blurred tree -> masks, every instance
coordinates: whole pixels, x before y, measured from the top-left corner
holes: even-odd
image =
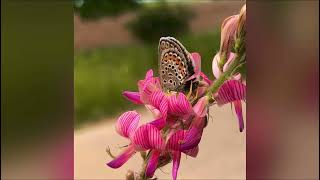
[[[183,34],[189,31],[189,21],[194,15],[192,11],[187,8],[183,6],[172,5],[172,4],[168,5],[163,0],[162,3],[156,4],[158,5],[146,7],[139,12],[136,18],[132,21],[128,23],[128,28],[136,37],[145,42],[158,42],[159,38],[163,36],[178,36]]]
[[[94,19],[98,19],[105,16],[114,16],[118,15],[123,12],[129,10],[134,9],[140,6],[140,4],[135,0],[74,0],[74,9],[77,14],[83,19],[91,20]]]

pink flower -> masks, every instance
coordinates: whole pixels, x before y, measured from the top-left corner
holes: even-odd
[[[135,92],[125,91],[123,94],[126,98],[136,104],[143,104],[153,113],[156,119],[150,123],[159,129],[162,129],[166,125],[167,117],[169,116],[175,119],[184,119],[186,122],[193,114],[192,106],[185,95],[180,92],[170,92],[169,94],[165,94],[161,89],[160,83],[158,78],[153,76],[153,71],[149,70],[146,75],[145,79],[138,82],[139,92]],[[204,77],[210,83],[209,79],[201,72],[199,67],[195,72],[196,72],[197,77]],[[193,53],[194,56],[198,58],[194,61],[197,66],[200,65],[200,55]],[[201,95],[202,91],[198,93]]]
[[[116,158],[107,165],[113,168],[117,168],[124,164],[135,152],[150,150],[150,155],[148,159],[145,173],[147,177],[152,177],[155,171],[158,167],[159,159],[168,159],[167,154],[171,154],[173,161],[173,168],[172,173],[173,179],[176,179],[180,161],[181,153],[184,153],[195,158],[199,150],[198,145],[201,139],[207,113],[207,109],[209,100],[207,96],[200,98],[193,107],[187,96],[181,92],[163,92],[161,88],[160,82],[158,77],[153,77],[153,71],[149,70],[146,74],[145,79],[139,81],[138,86],[139,92],[135,92],[127,91],[123,92],[123,96],[133,103],[143,105],[153,113],[155,120],[138,127],[138,122],[141,116],[133,110],[125,113],[119,117],[116,127],[117,132],[130,140],[129,146]],[[195,79],[199,81],[199,85],[196,90],[196,95],[202,97],[212,82],[205,74],[201,72],[201,56],[197,53],[191,53],[190,56],[194,69],[195,74],[188,79],[191,80]],[[167,144],[162,138],[160,130],[164,128]]]
[[[122,114],[118,119],[116,126],[116,131],[122,136],[129,139],[130,143],[126,149],[118,156],[113,160],[106,164],[112,168],[118,168],[122,166],[126,162],[138,151],[144,151],[149,149],[155,152],[159,152],[163,150],[165,146],[165,143],[161,135],[159,130],[151,124],[146,124],[141,126],[137,129],[140,117],[140,116],[137,112],[133,111],[129,111]]]
[[[240,132],[242,132],[244,128],[244,124],[242,112],[242,106],[241,101],[244,100],[245,102],[246,98],[246,86],[239,81],[235,80],[228,80],[219,88],[218,93],[217,93],[215,98],[219,106],[220,105],[221,105],[229,103],[233,103],[234,107],[235,105],[235,109],[238,119]]]

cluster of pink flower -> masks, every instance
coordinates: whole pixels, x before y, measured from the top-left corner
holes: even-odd
[[[198,145],[201,139],[203,131],[207,123],[208,109],[210,105],[215,104],[221,105],[233,102],[239,122],[240,131],[243,131],[244,127],[242,114],[241,101],[246,99],[245,83],[240,73],[232,74],[226,81],[221,84],[216,92],[210,92],[211,88],[232,62],[238,54],[231,52],[230,48],[230,44],[236,44],[232,41],[238,34],[241,19],[245,18],[245,5],[240,14],[226,19],[222,26],[222,40],[220,50],[213,60],[213,74],[217,79],[214,81],[209,80],[200,70],[201,58],[198,53],[191,53],[191,57],[195,65],[195,76],[199,77],[201,86],[196,88],[196,97],[180,92],[164,92],[161,87],[159,78],[153,76],[153,71],[149,70],[146,74],[145,79],[139,81],[138,86],[139,92],[135,92],[125,91],[123,94],[127,99],[136,104],[144,105],[154,116],[154,120],[139,126],[140,115],[135,111],[129,111],[122,114],[118,119],[116,125],[116,131],[122,136],[128,139],[130,143],[122,153],[107,164],[110,168],[118,168],[126,162],[137,152],[148,152],[145,158],[145,167],[142,173],[145,179],[152,178],[156,169],[173,161],[172,176],[174,180],[177,178],[177,174],[180,162],[181,152],[192,157],[197,157],[199,149]],[[225,56],[229,58],[225,63],[221,62]]]

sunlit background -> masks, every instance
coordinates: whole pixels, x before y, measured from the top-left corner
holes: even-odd
[[[97,0],[87,1],[81,1],[75,3],[76,12],[74,16],[74,44],[75,52],[74,65],[75,113],[76,117],[75,126],[101,119],[107,116],[113,115],[128,108],[131,105],[121,96],[121,92],[125,90],[137,90],[137,80],[142,79],[145,73],[148,69],[152,69],[157,73],[158,56],[157,51],[158,41],[161,36],[172,36],[177,38],[187,48],[189,52],[199,52],[202,57],[202,70],[210,77],[212,77],[211,68],[211,64],[212,58],[218,50],[220,41],[220,26],[223,19],[238,12],[244,2],[238,1],[213,2],[203,1],[167,1],[136,1],[132,0],[126,1],[101,1]]]
[[[137,81],[144,78],[147,69],[153,69],[157,77],[158,73],[158,43],[161,36],[173,36],[183,44],[189,52],[200,52],[202,59],[202,70],[211,78],[213,77],[211,67],[212,59],[219,49],[220,39],[220,27],[224,19],[239,12],[245,1],[135,1],[131,0],[123,1],[109,1],[91,0],[89,1],[76,1],[74,19],[74,46],[75,50],[74,61],[75,129],[75,179],[124,179],[127,170],[131,169],[139,172],[142,160],[138,154],[131,159],[119,169],[111,169],[104,164],[112,159],[106,154],[106,148],[109,146],[114,154],[119,154],[121,150],[120,146],[127,145],[127,141],[116,133],[114,125],[118,116],[124,111],[135,110],[142,114],[142,122],[153,120],[151,114],[144,110],[142,106],[135,106],[120,95],[124,90],[137,91]],[[183,157],[178,177],[184,179],[215,178],[226,179],[245,179],[245,133],[239,132],[235,115],[228,105],[222,108],[216,108],[211,109],[212,118],[203,136],[198,157],[196,159]],[[166,166],[155,173],[161,179],[171,179],[171,163]]]

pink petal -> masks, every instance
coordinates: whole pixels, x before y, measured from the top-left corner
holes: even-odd
[[[227,62],[226,62],[223,67],[223,71],[224,73],[233,61],[234,61],[236,54],[231,52],[229,55]]]
[[[183,151],[185,154],[192,157],[196,157],[197,156],[199,151],[199,147],[197,146],[193,148],[188,150]]]
[[[177,175],[180,164],[181,154],[179,151],[177,151],[173,153],[173,163],[172,174],[173,180],[176,180],[177,179]]]
[[[163,149],[164,147],[164,141],[159,130],[154,126],[151,124],[147,124],[140,126],[135,132],[131,138],[131,140],[134,146],[139,150],[156,149]]]
[[[208,104],[209,100],[207,96],[203,96],[203,97],[199,99],[197,103],[194,105],[193,109],[195,113],[198,117],[202,117],[206,116],[206,115],[208,112]]]
[[[242,106],[241,101],[235,101],[234,104],[236,113],[238,118],[239,124],[239,128],[240,132],[242,132],[244,128],[244,124],[242,112]]]
[[[166,121],[168,109],[168,102],[167,98],[163,92],[161,91],[155,91],[150,97],[150,101],[151,105],[158,109],[160,111],[162,120]]]
[[[246,86],[239,81],[235,80],[228,80],[220,87],[217,94],[216,99],[219,105],[221,105],[232,102],[240,100],[245,100],[246,98]]]
[[[106,164],[110,167],[113,168],[118,168],[120,167],[132,157],[135,153],[136,152],[133,146],[131,144],[129,147],[124,150],[124,152],[123,152],[117,157],[113,160]]]
[[[115,128],[116,126],[116,130],[121,136],[126,137],[128,138],[136,129],[138,125],[140,119],[140,115],[135,111],[129,111],[124,113],[118,118]]]
[[[148,124],[146,125],[148,132],[148,139],[150,147],[150,148],[160,150],[164,149],[165,143],[164,139],[163,139],[159,130],[154,126],[150,124]]]
[[[239,73],[236,74],[232,77],[236,80],[240,81],[241,79],[241,74]]]
[[[149,103],[149,101],[150,97],[153,92],[161,90],[161,87],[159,78],[148,78],[150,79],[142,80],[138,81],[138,85],[140,96],[140,100],[145,103]]]
[[[218,62],[220,61],[220,57],[219,53],[217,53],[214,58],[212,62],[212,68],[213,74],[217,80],[220,76],[221,72],[221,71],[219,67]]]
[[[140,97],[140,93],[138,92],[125,91],[121,94],[128,99],[130,101],[136,104],[143,104],[143,102],[141,102]]]
[[[146,176],[149,177],[153,177],[154,173],[157,168],[159,158],[160,154],[160,151],[154,150],[151,151],[151,156],[148,162],[146,170]]]
[[[148,131],[146,125],[142,125],[134,132],[132,136],[130,136],[131,141],[134,146],[138,151],[147,150],[150,148],[148,137]]]
[[[192,123],[190,128],[187,132],[184,139],[182,144],[181,145],[181,150],[188,150],[193,148],[197,146],[198,146],[199,143],[201,139],[204,126],[205,126],[205,117],[196,117]]]
[[[192,62],[194,69],[195,74],[199,74],[201,70],[201,57],[199,53],[195,52],[194,52],[192,53],[191,54],[192,58]]]
[[[153,70],[151,69],[149,70],[148,70],[146,74],[145,79],[148,79],[153,77]]]
[[[152,120],[149,124],[153,125],[154,126],[158,129],[161,130],[164,126],[165,128],[166,122],[167,121],[163,118],[158,118],[160,119],[157,119],[153,121]]]
[[[176,95],[174,94],[169,97],[168,110],[169,113],[174,115],[181,116],[189,116],[193,114],[192,106],[191,105],[186,96],[182,93],[178,93],[178,95]]]
[[[211,85],[212,81],[213,80],[211,80],[202,72],[200,72],[200,75],[203,79],[208,85]]]
[[[177,131],[170,136],[169,137],[169,138],[166,144],[166,148],[167,150],[176,151],[180,151],[181,148],[180,147],[183,140],[184,140],[186,131],[182,130],[179,130]]]
[[[197,146],[198,146],[199,143],[201,139],[202,133],[202,129],[199,129],[195,127],[191,127],[188,131],[184,140],[183,139],[183,143],[181,145],[181,150],[183,150],[183,151],[191,149]]]

